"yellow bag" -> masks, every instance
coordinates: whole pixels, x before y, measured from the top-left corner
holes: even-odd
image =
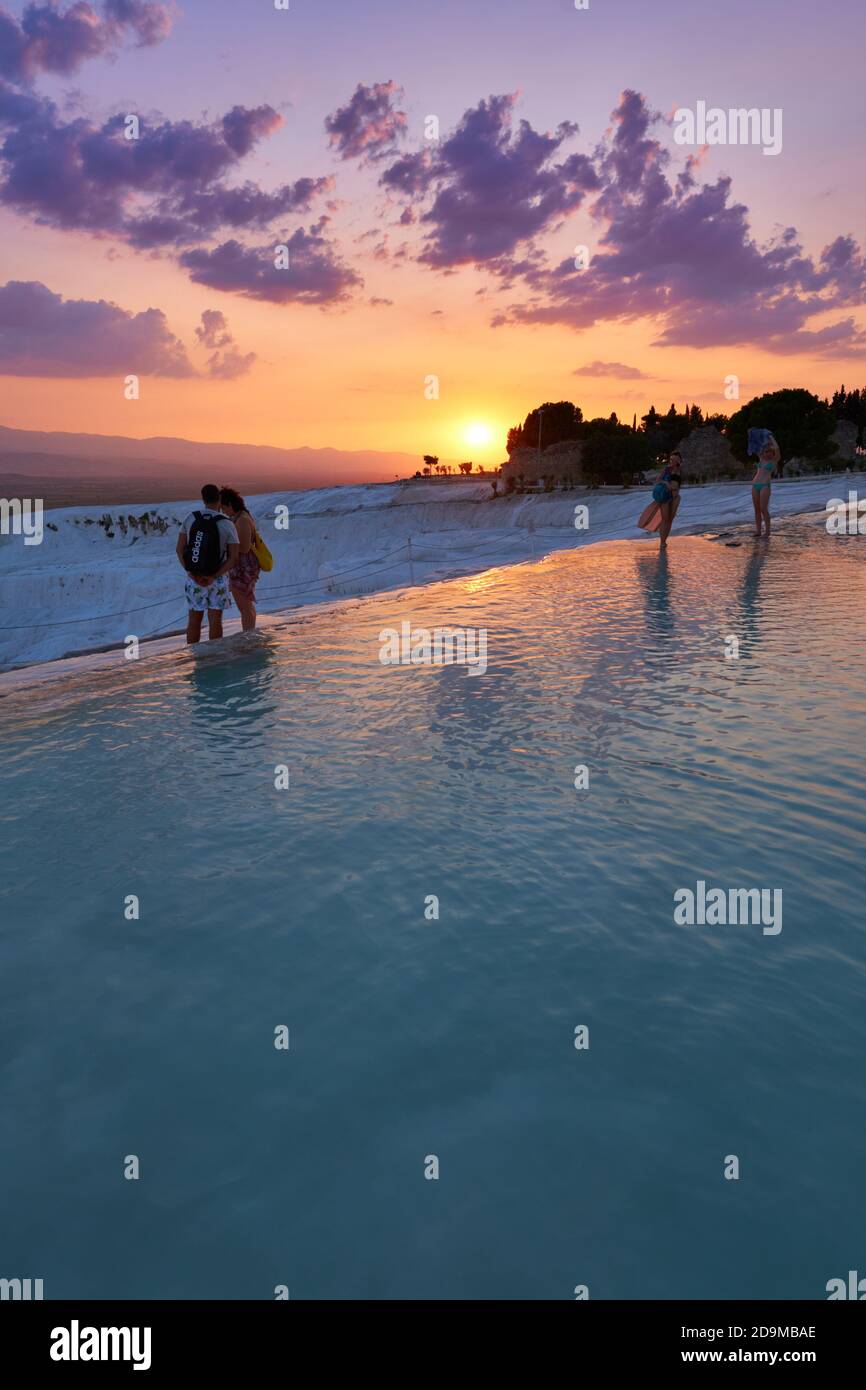
[[[267,545],[256,528],[252,549],[258,561],[263,572],[270,572],[273,568],[273,556]]]

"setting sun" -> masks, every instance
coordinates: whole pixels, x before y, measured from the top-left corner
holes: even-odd
[[[464,439],[467,444],[477,447],[483,447],[489,445],[493,437],[493,433],[490,426],[482,422],[473,422],[464,430]]]

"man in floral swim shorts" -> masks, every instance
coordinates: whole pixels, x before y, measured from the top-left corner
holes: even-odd
[[[240,547],[236,527],[219,509],[220,494],[217,485],[207,484],[202,489],[203,508],[190,514],[185,520],[178,537],[176,551],[181,564],[186,572],[185,596],[188,609],[187,644],[200,642],[203,614],[208,613],[208,636],[212,640],[223,636],[222,613],[231,603],[228,575],[237,562]]]

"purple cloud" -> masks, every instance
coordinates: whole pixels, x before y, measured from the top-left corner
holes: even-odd
[[[431,229],[419,260],[440,270],[470,263],[487,264],[511,254],[520,243],[527,243],[581,205],[587,194],[599,190],[599,180],[591,160],[581,153],[553,162],[563,145],[578,129],[572,122],[563,122],[552,135],[537,133],[525,119],[513,130],[515,95],[492,96],[466,111],[455,132],[433,153],[427,150],[401,157],[385,170],[379,182],[388,190],[422,202],[432,195],[432,204],[420,218]]]
[[[234,379],[248,372],[258,356],[253,351],[243,355],[238,349],[224,313],[217,310],[204,310],[201,316],[201,322],[194,332],[199,345],[211,351],[206,366],[207,372],[210,376],[222,379]]]
[[[778,334],[772,341],[773,352],[785,355],[806,353],[813,356],[833,359],[847,357],[862,359],[866,343],[866,333],[856,327],[853,318],[849,317],[819,330],[799,330],[786,334]]]
[[[220,353],[214,354],[208,359],[207,366],[208,375],[218,379],[232,380],[246,374],[250,370],[257,357],[255,351],[244,354],[234,348],[230,348]]]
[[[646,374],[635,367],[616,362],[607,362],[596,360],[574,370],[573,375],[580,376],[602,378],[613,378],[623,380],[647,380]]]
[[[626,321],[655,316],[661,329],[654,345],[699,347],[756,344],[781,352],[806,350],[826,358],[845,354],[863,339],[848,319],[813,333],[803,328],[814,314],[862,304],[866,287],[866,269],[861,252],[850,237],[838,237],[816,262],[805,254],[792,227],[761,247],[751,234],[746,206],[730,201],[731,179],[720,178],[713,184],[697,185],[694,160],[672,183],[667,171],[672,157],[650,133],[656,119],[639,93],[625,92],[613,116],[613,133],[594,153],[602,188],[592,213],[605,227],[589,267],[579,269],[570,258],[551,268],[532,264],[519,272],[532,297],[498,316],[496,322],[563,323],[581,331],[603,321]],[[516,279],[514,264],[498,269]]]
[[[217,349],[230,345],[233,341],[232,336],[228,330],[228,325],[226,317],[220,310],[204,310],[201,316],[201,323],[195,330],[195,335],[200,344],[209,349]]]
[[[403,91],[394,80],[369,86],[359,84],[348,104],[325,118],[325,128],[328,133],[331,145],[341,159],[359,158],[369,162],[393,153],[397,142],[405,134],[408,124],[405,112],[396,108],[395,100],[403,97]]]
[[[68,75],[74,72],[87,60],[113,51],[131,31],[140,46],[152,46],[167,36],[173,26],[170,6],[145,0],[106,0],[102,17],[87,0],[76,0],[63,9],[53,0],[43,3],[26,4],[20,22],[4,8],[0,9],[0,75],[19,85],[29,83],[40,71]]]
[[[250,182],[234,187],[218,185],[208,189],[177,192],[157,201],[147,215],[132,219],[126,225],[132,245],[145,248],[167,245],[178,246],[201,240],[222,228],[265,230],[278,216],[309,211],[314,200],[334,189],[334,180],[329,177],[317,178],[303,178],[267,193]]]
[[[363,284],[356,272],[342,262],[335,247],[322,233],[328,219],[324,218],[307,230],[299,228],[283,243],[289,249],[288,268],[278,268],[274,245],[251,249],[232,239],[210,249],[194,249],[183,254],[179,259],[194,281],[213,289],[240,294],[248,298],[279,304],[296,302],[321,305],[337,304],[347,299],[351,290]]]
[[[282,125],[282,116],[268,104],[252,108],[236,105],[214,122],[143,120],[130,131],[128,116],[116,115],[99,125],[83,117],[66,120],[52,100],[21,88],[22,81],[38,71],[71,71],[86,56],[107,52],[124,34],[135,35],[140,45],[156,42],[167,33],[172,19],[167,6],[142,0],[106,0],[103,18],[83,0],[61,11],[54,3],[27,5],[20,23],[0,9],[0,67],[12,81],[0,78],[0,203],[46,226],[109,235],[141,250],[171,249],[198,282],[224,288],[236,281],[238,293],[279,302],[330,304],[343,299],[360,278],[341,261],[334,245],[323,235],[326,218],[292,236],[293,270],[289,278],[261,266],[259,252],[232,239],[208,245],[226,231],[266,233],[275,220],[310,211],[315,200],[334,191],[333,177],[303,177],[267,192],[252,181],[236,183],[237,166],[259,143]],[[401,113],[388,113],[394,83],[366,90],[373,104],[364,114],[355,102],[356,126],[337,121],[334,139],[374,155],[387,147],[386,132],[400,130]],[[253,358],[227,347],[209,363],[210,372],[226,376],[245,370]]]
[[[264,230],[278,217],[308,211],[315,200],[333,190],[333,177],[303,178],[267,193],[250,181],[230,187],[224,180],[255,142],[279,127],[282,118],[267,105],[251,110],[235,107],[221,120],[209,125],[164,121],[141,128],[139,139],[125,140],[123,117],[113,117],[98,128],[84,120],[62,121],[53,103],[0,85],[0,202],[47,224],[66,229],[84,229],[116,235],[137,248],[184,247],[212,237],[223,228]]]
[[[196,230],[196,207],[210,230],[223,208],[242,221],[245,204],[252,221],[267,214],[267,204],[255,200],[256,189],[228,190],[220,180],[233,169],[255,140],[279,127],[282,118],[269,106],[247,111],[237,107],[220,121],[210,125],[167,121],[141,126],[138,139],[125,139],[124,117],[114,116],[99,128],[82,118],[64,122],[53,101],[17,92],[0,81],[0,202],[52,226],[106,231],[135,238],[136,224],[150,215],[176,224],[177,234],[186,238]],[[278,212],[299,199],[302,205],[324,181],[305,180],[299,187],[270,196]],[[146,213],[133,215],[131,208],[142,197],[155,200]]]
[[[134,374],[181,378],[193,376],[194,372],[182,342],[169,331],[164,313],[153,308],[134,314],[108,301],[66,300],[37,281],[11,281],[0,288],[0,371],[3,375],[78,378]]]
[[[389,191],[411,198],[426,194],[434,182],[434,173],[435,167],[431,151],[426,150],[402,155],[384,171],[380,178],[380,184]]]
[[[160,42],[168,36],[173,24],[172,6],[162,3],[156,3],[152,0],[105,0],[105,10],[107,19],[119,27],[128,27],[136,34],[139,47],[152,46]]]
[[[309,211],[314,201],[334,190],[333,177],[301,178],[267,193],[251,181],[233,185],[225,181],[256,143],[283,124],[280,115],[269,105],[250,109],[236,106],[213,124],[165,121],[140,125],[138,138],[126,139],[124,118],[116,115],[98,127],[83,119],[63,121],[53,101],[16,90],[0,80],[0,202],[40,222],[64,229],[82,229],[113,235],[140,249],[171,248],[176,251],[210,240],[224,229],[264,231],[278,218]],[[230,241],[207,250],[199,245],[192,259],[181,256],[180,261],[206,284],[208,275],[216,276],[221,289],[232,264],[240,280],[239,292],[256,297],[324,304],[341,298],[358,277],[341,264],[332,245],[321,235],[322,221],[309,233],[295,233],[296,269],[288,294],[284,279],[247,281],[258,254]],[[239,251],[246,270],[237,264]]]
[[[164,312],[152,308],[135,315],[111,302],[65,299],[40,282],[11,281],[0,287],[0,375],[58,378],[84,378],[135,374],[179,378],[203,375],[230,381],[248,372],[257,354],[240,352],[222,311],[205,309],[195,335],[199,346],[210,352],[202,373],[192,366],[183,343],[169,330]]]
[[[221,125],[223,139],[227,147],[240,159],[248,154],[261,138],[272,133],[282,125],[282,118],[270,105],[263,105],[257,108],[246,108],[236,105],[222,118]]]

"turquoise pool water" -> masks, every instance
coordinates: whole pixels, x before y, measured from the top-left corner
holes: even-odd
[[[863,545],[794,523],[761,545],[678,539],[664,561],[651,544],[612,544],[298,617],[256,641],[146,658],[1,698],[3,865],[0,1153],[3,1277],[43,1277],[46,1298],[271,1298],[285,1284],[292,1298],[569,1299],[586,1284],[591,1298],[820,1298],[829,1279],[865,1267],[866,937],[864,914]],[[487,629],[488,670],[380,664],[380,631],[402,624]],[[675,925],[674,892],[697,884],[782,890],[783,928]],[[739,1157],[740,1180],[724,1180],[726,1156]],[[127,896],[140,898],[140,920],[124,920]],[[123,1178],[126,1155],[139,1157],[138,1181]],[[589,768],[589,790],[574,789],[576,765]],[[289,1051],[273,1047],[279,1026],[289,1027]],[[274,788],[276,766],[289,769],[289,789]],[[589,1049],[574,1048],[578,1026],[589,1027]],[[439,897],[439,920],[424,918],[429,896]],[[725,660],[727,637],[738,637],[739,659]],[[435,1154],[439,1180],[423,1175]]]

